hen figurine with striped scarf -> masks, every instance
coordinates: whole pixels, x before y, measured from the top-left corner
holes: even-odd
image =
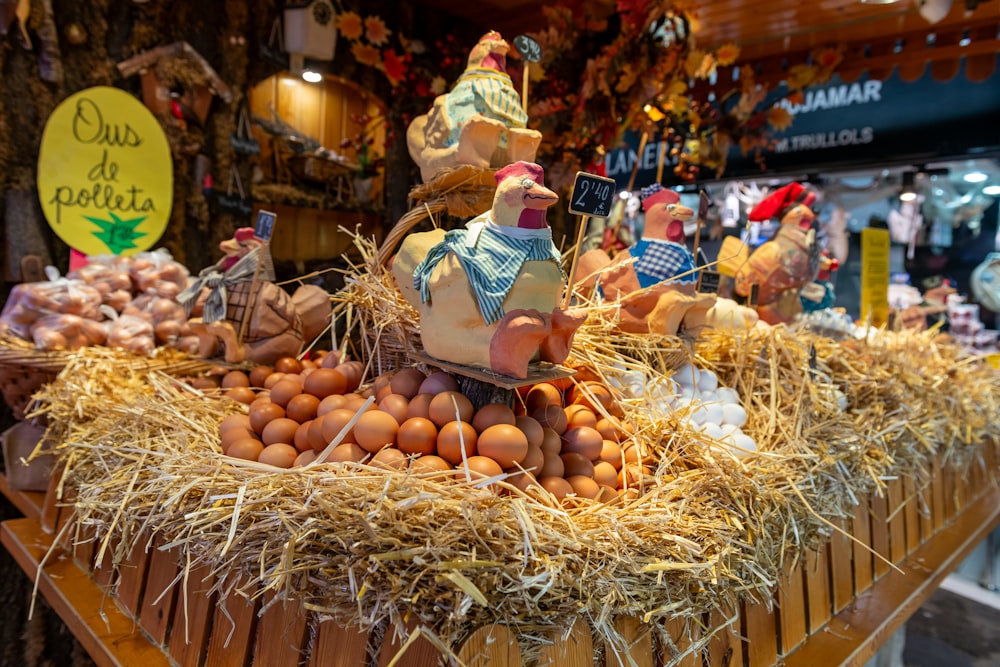
[[[543,184],[543,169],[535,163],[517,162],[495,172],[497,187],[491,210],[469,221],[464,229],[411,234],[403,241],[391,268],[400,291],[419,312],[422,344],[426,353],[443,361],[490,370],[513,378],[524,379],[533,360],[561,363],[568,356],[573,336],[586,317],[584,312],[564,311],[560,306],[566,280],[559,251],[555,246],[544,213],[559,197]]]

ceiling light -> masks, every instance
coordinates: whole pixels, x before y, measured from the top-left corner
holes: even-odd
[[[988,196],[1000,196],[1000,185],[993,184],[993,185],[986,186],[982,192]]]
[[[911,202],[917,200],[917,194],[914,186],[916,173],[912,171],[907,171],[902,173],[902,183],[899,197],[902,202]]]
[[[987,180],[989,178],[987,174],[983,172],[979,171],[974,171],[966,173],[963,177],[963,180],[969,183],[980,183]]]
[[[322,81],[323,77],[321,73],[311,70],[306,70],[302,72],[302,79],[310,83],[317,83]]]

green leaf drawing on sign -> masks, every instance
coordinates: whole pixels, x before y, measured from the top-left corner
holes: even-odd
[[[83,216],[90,222],[100,227],[100,231],[92,232],[94,236],[103,242],[114,254],[118,254],[127,249],[139,247],[133,241],[147,234],[143,232],[137,232],[136,228],[145,220],[147,216],[126,220],[121,219],[114,212],[109,212],[111,221],[89,216]]]

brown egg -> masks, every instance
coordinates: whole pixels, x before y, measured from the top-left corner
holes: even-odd
[[[620,470],[624,462],[623,459],[621,446],[615,441],[606,439],[603,442],[600,460],[611,464],[616,470]]]
[[[616,488],[618,481],[618,470],[610,463],[603,461],[599,461],[594,464],[594,475],[593,479],[600,485]]]
[[[400,424],[388,413],[377,410],[363,413],[358,420],[354,427],[354,435],[358,444],[369,452],[377,452],[387,445],[394,445]]]
[[[220,439],[220,445],[223,453],[227,453],[230,446],[233,442],[242,439],[258,439],[257,434],[248,427],[238,427],[229,429],[221,434]]]
[[[231,414],[223,418],[220,423],[219,430],[221,434],[232,428],[252,428],[250,422],[249,416],[244,414]]]
[[[544,437],[543,428],[539,422],[530,416],[520,415],[516,417],[516,425],[525,435],[528,440],[530,446],[537,447],[541,447]]]
[[[234,400],[240,403],[247,405],[251,404],[257,397],[253,390],[248,387],[237,386],[225,390],[225,395]]]
[[[288,444],[282,443],[274,443],[266,446],[259,455],[258,462],[281,468],[291,468],[299,454],[298,450],[294,447]]]
[[[192,378],[189,382],[190,385],[196,389],[202,390],[219,388],[220,384],[219,378],[210,376],[208,377],[198,377]]]
[[[621,442],[624,438],[625,434],[618,419],[613,417],[609,419],[601,417],[595,426],[605,440],[612,440],[616,442]]]
[[[344,407],[354,412],[358,411],[367,403],[367,398],[357,393],[345,394],[345,399],[346,401]],[[366,409],[373,410],[378,409],[374,402]]]
[[[264,448],[263,443],[257,439],[247,438],[243,438],[231,443],[226,453],[229,456],[240,459],[257,461]]]
[[[299,394],[291,398],[286,405],[286,415],[290,418],[300,423],[312,420],[317,414],[320,400],[311,394]]]
[[[296,431],[293,444],[301,452],[310,451],[314,451],[309,440],[309,430],[313,423],[313,419],[308,421],[303,422]]]
[[[557,434],[561,435],[566,431],[567,425],[567,421],[566,414],[560,406],[556,405],[548,405],[530,414],[544,427],[548,427],[554,430]]]
[[[387,384],[375,391],[376,403],[377,404],[387,397],[393,394],[391,385]]]
[[[409,400],[403,394],[390,393],[378,402],[378,409],[391,415],[400,424],[407,419],[407,411]]]
[[[321,432],[323,440],[323,445],[317,449],[323,449],[336,438],[341,431],[354,417],[356,413],[348,409],[339,409],[331,412],[316,420],[321,423]],[[348,431],[341,440],[340,443],[353,443],[357,441],[355,433],[356,429],[356,423],[355,427]],[[316,449],[315,441],[312,446]]]
[[[410,467],[410,471],[415,474],[427,475],[434,478],[442,473],[451,473],[455,471],[451,463],[436,455],[425,455],[412,460]]]
[[[264,381],[263,388],[270,389],[276,384],[285,378],[286,374],[279,372],[272,372]]]
[[[345,395],[339,394],[332,394],[322,399],[317,409],[317,416],[322,416],[336,409],[345,408],[348,401]]]
[[[563,442],[562,453],[573,452],[580,453],[592,461],[600,459],[603,448],[603,439],[600,434],[596,429],[587,426],[583,426],[567,431],[562,437]]]
[[[624,459],[626,464],[642,463],[647,465],[652,463],[654,459],[651,453],[646,450],[645,446],[633,444],[623,448]]]
[[[302,387],[295,382],[287,379],[283,379],[273,385],[270,389],[270,395],[272,402],[285,407],[293,397],[300,395],[302,392]]]
[[[601,485],[600,494],[597,499],[599,502],[608,504],[616,502],[619,498],[619,493],[614,486],[609,486]]]
[[[430,455],[436,452],[438,429],[429,419],[418,417],[407,419],[400,424],[397,436],[397,448],[405,454],[413,454]]]
[[[376,377],[372,384],[372,390],[377,396],[379,392],[384,392],[384,396],[391,392],[391,378],[397,371],[389,371]]]
[[[460,422],[450,421],[440,428],[437,440],[437,450],[439,456],[454,465],[459,465],[463,461],[462,448],[464,442],[465,458],[475,456],[478,436],[472,425],[466,422]]]
[[[496,403],[492,403],[483,406],[476,412],[471,422],[474,428],[480,433],[492,426],[499,424],[516,425],[516,420],[513,411],[506,405]]]
[[[566,496],[573,493],[573,487],[563,477],[540,477],[538,480],[540,486],[555,497],[556,500],[561,502]]]
[[[405,454],[398,450],[392,447],[385,447],[374,455],[371,462],[371,466],[393,470],[404,470],[409,466],[409,461]]]
[[[267,445],[276,443],[293,444],[295,435],[300,425],[297,421],[285,417],[272,420],[265,426],[261,434],[261,440]]]
[[[444,371],[439,370],[431,373],[425,378],[418,389],[418,393],[427,393],[433,395],[446,391],[459,391],[459,385],[455,377]]]
[[[528,492],[529,487],[538,485],[537,478],[530,472],[524,472],[518,469],[512,469],[507,471],[510,474],[505,481],[524,493]]]
[[[309,423],[307,438],[308,443],[310,447],[318,452],[323,450],[330,442],[323,437],[323,417],[318,417]]]
[[[594,464],[590,459],[579,453],[571,452],[560,455],[565,467],[564,474],[566,478],[578,475],[593,477],[594,469]]]
[[[596,413],[600,413],[599,405],[609,412],[613,414],[612,409],[616,402],[611,392],[606,386],[599,382],[583,382],[585,383],[575,385],[570,391],[569,402],[582,404],[587,406]]]
[[[453,391],[445,391],[434,396],[429,405],[429,418],[440,428],[449,422],[456,420],[456,410],[458,415],[458,420],[471,424],[474,411],[471,401],[461,393]]]
[[[345,392],[347,385],[347,380],[341,373],[333,369],[325,368],[320,368],[315,370],[307,376],[303,383],[303,390],[319,399],[323,399],[332,395],[339,395]]]
[[[329,462],[361,462],[372,455],[354,442],[349,443],[343,443],[334,448],[331,452],[327,460]]]
[[[311,449],[305,451],[301,451],[293,463],[291,467],[301,467],[313,462],[318,453]]]
[[[390,384],[393,393],[405,396],[407,399],[411,399],[419,393],[421,384],[425,381],[427,376],[421,371],[415,368],[405,368],[400,370],[391,377]]]
[[[527,455],[529,447],[526,436],[515,426],[508,424],[497,424],[487,428],[480,433],[477,443],[477,453],[482,456],[486,456],[497,462],[501,468],[509,468],[522,461]]]
[[[539,478],[546,477],[564,477],[565,473],[565,465],[562,459],[558,454],[554,454],[543,452],[543,464],[539,470],[535,471],[535,475]]]
[[[407,412],[407,418],[419,417],[429,419],[429,405],[435,394],[425,393],[420,393],[411,399],[408,405]]]
[[[283,407],[273,402],[261,403],[252,406],[249,412],[249,417],[252,429],[259,434],[262,433],[266,425],[272,420],[285,417],[285,411]]]
[[[635,464],[626,464],[618,473],[618,489],[633,488],[637,488],[642,489],[644,486],[653,482],[652,475],[652,471],[648,468]]]
[[[320,366],[327,368],[334,368],[342,363],[343,363],[343,356],[339,350],[335,351],[322,351],[317,352],[317,356],[320,352],[324,352],[320,358]]]
[[[586,426],[591,428],[595,428],[597,424],[597,417],[588,407],[577,404],[572,404],[563,409],[567,417],[567,431],[582,426]]]
[[[358,361],[349,361],[336,366],[333,368],[343,375],[346,381],[346,392],[353,392],[359,387],[365,370],[364,364]]]
[[[244,372],[240,371],[230,371],[224,375],[221,381],[221,387],[225,388],[240,387],[250,387],[250,380]]]
[[[572,487],[575,494],[579,497],[594,500],[600,495],[600,485],[591,477],[578,475],[576,476],[570,476],[566,478]]]
[[[260,390],[257,394],[253,402],[250,404],[249,409],[251,411],[257,406],[263,404],[269,404],[271,403],[269,390]]]
[[[525,405],[526,411],[529,415],[551,405],[562,407],[562,395],[556,387],[549,383],[538,383],[529,390],[525,398]]]
[[[545,456],[540,447],[529,445],[528,451],[524,459],[519,462],[519,468],[530,471],[537,473],[542,469],[545,460]],[[518,466],[513,466],[515,470]]]
[[[550,428],[546,427],[543,427],[543,439],[540,446],[543,451],[548,454],[558,455],[561,451],[562,447],[562,441],[560,435]]]
[[[484,478],[498,476],[503,474],[503,469],[496,461],[491,458],[483,456],[472,456],[467,459],[467,468],[473,481]],[[463,466],[458,466],[460,474],[464,474],[464,470]]]
[[[275,361],[274,366],[274,371],[285,373],[299,373],[302,369],[302,365],[300,361],[293,357],[282,357]]]

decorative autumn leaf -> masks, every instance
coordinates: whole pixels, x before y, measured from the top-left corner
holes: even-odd
[[[741,85],[741,89],[746,92],[755,88],[756,87],[755,76],[753,68],[748,65],[743,65],[739,71],[739,80]]]
[[[688,89],[688,86],[686,82],[680,79],[673,79],[667,87],[664,94],[669,97],[684,96]]]
[[[377,46],[381,46],[387,42],[391,31],[387,29],[385,22],[380,16],[369,16],[364,19],[365,36],[368,41]]]
[[[688,55],[685,61],[684,69],[689,77],[695,77],[703,65],[703,62],[706,54],[705,51],[698,49],[693,49]]]
[[[791,104],[803,104],[805,100],[805,96],[803,90],[797,90],[792,92],[786,96],[786,100]]]
[[[811,84],[815,81],[818,70],[817,66],[806,64],[797,64],[790,67],[786,79],[786,85],[792,90],[796,90],[801,89]]]
[[[141,232],[137,232],[136,228],[145,220],[147,216],[125,220],[119,217],[113,212],[109,212],[110,220],[87,216],[83,217],[100,228],[100,231],[92,232],[94,236],[100,240],[115,254],[121,254],[124,250],[136,248],[135,240],[148,234]]]
[[[843,54],[840,49],[830,48],[826,48],[821,51],[816,58],[816,62],[824,69],[830,70],[839,65],[843,58]]]
[[[393,49],[388,49],[382,53],[382,68],[391,85],[395,87],[405,79],[406,73],[405,65]]]
[[[337,15],[337,28],[340,34],[347,39],[353,41],[360,39],[363,33],[363,25],[361,17],[356,13],[350,11]]]
[[[351,47],[351,52],[357,62],[364,65],[373,66],[378,66],[381,62],[381,55],[378,49],[372,46],[366,45],[356,41]]]
[[[767,113],[767,123],[773,128],[778,131],[782,131],[790,127],[793,121],[793,115],[783,106],[775,105],[770,108]]]
[[[737,45],[730,43],[717,48],[715,56],[717,61],[720,66],[728,66],[734,64],[739,56],[740,50]]]

